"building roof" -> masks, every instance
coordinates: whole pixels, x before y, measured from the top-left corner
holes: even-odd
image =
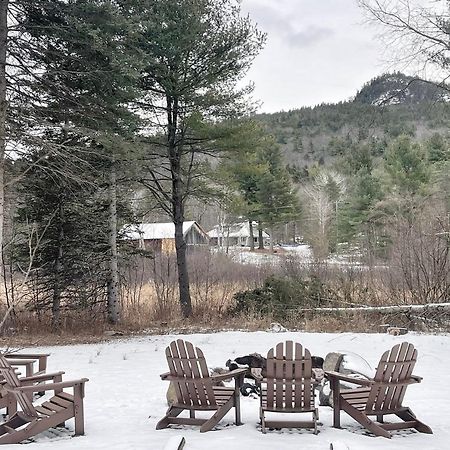
[[[216,238],[220,236],[232,238],[239,237],[245,238],[250,236],[249,223],[248,221],[240,223],[233,224],[217,225],[207,233],[210,238]],[[253,223],[254,229],[254,236],[258,236],[257,223],[255,222]],[[263,231],[263,237],[268,238],[270,237],[267,232]]]
[[[169,223],[144,223],[137,225],[127,225],[124,229],[125,238],[132,240],[138,240],[142,239],[146,240],[159,239],[173,239],[175,235],[175,225],[170,221]],[[201,233],[204,233],[200,226],[194,221],[185,221],[183,224],[183,236],[195,225]]]

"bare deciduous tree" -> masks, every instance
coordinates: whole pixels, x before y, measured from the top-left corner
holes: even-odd
[[[359,0],[359,4],[366,13],[370,21],[380,25],[382,30],[380,37],[385,44],[393,53],[393,61],[396,65],[401,64],[428,79],[438,80],[438,84],[448,89],[445,84],[450,76],[450,0],[438,0],[425,2],[418,0]]]

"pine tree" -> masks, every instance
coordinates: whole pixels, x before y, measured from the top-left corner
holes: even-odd
[[[243,101],[248,89],[237,89],[236,85],[248,68],[264,42],[264,35],[260,33],[248,18],[240,16],[240,5],[233,0],[182,0],[175,2],[171,0],[145,0],[140,2],[122,0],[123,14],[135,21],[135,38],[145,66],[141,82],[143,98],[139,105],[145,112],[147,119],[147,128],[154,136],[146,156],[153,164],[143,182],[175,225],[175,236],[180,304],[183,316],[189,317],[192,311],[183,227],[186,200],[191,196],[193,184],[200,182],[199,168],[206,155],[211,156],[215,154],[217,136],[205,134],[203,124],[236,117],[247,110]]]
[[[408,136],[400,136],[391,143],[386,151],[384,167],[388,175],[390,186],[398,191],[399,194],[413,196],[419,193],[425,186],[429,180],[430,174],[427,164],[425,154],[420,144],[414,141]]]
[[[260,163],[267,165],[267,170],[263,172],[257,182],[257,188],[256,197],[259,205],[258,212],[259,220],[265,224],[270,230],[270,248],[273,252],[273,243],[274,229],[275,225],[286,222],[294,218],[298,209],[298,201],[293,191],[293,187],[288,173],[283,164],[279,147],[271,139],[267,139],[258,156]]]
[[[107,283],[108,320],[116,324],[120,317],[120,303],[118,295],[117,226],[117,170],[121,170],[122,148],[130,149],[125,143],[133,136],[137,120],[126,104],[135,98],[139,69],[138,58],[131,52],[126,52],[129,45],[129,29],[113,3],[106,1],[79,0],[72,2],[52,2],[40,0],[36,2],[24,2],[22,6],[23,28],[28,37],[29,45],[33,44],[36,51],[29,55],[29,46],[22,50],[27,58],[34,58],[34,63],[42,68],[40,76],[33,79],[29,87],[39,94],[36,102],[31,101],[31,106],[40,135],[39,142],[28,141],[28,150],[35,153],[34,161],[58,159],[62,154],[68,163],[64,165],[65,172],[61,172],[58,166],[45,166],[46,171],[55,169],[54,178],[68,177],[77,182],[83,175],[79,172],[86,170],[85,178],[97,188],[96,197],[109,202],[109,214],[102,222],[109,239],[109,275]],[[86,215],[95,214],[95,209],[85,208]],[[91,166],[95,166],[96,177],[92,177]],[[53,310],[56,317],[57,301]]]

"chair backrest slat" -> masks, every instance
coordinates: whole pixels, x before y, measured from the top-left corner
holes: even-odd
[[[310,352],[302,347],[301,344],[290,341],[278,343],[274,349],[269,350],[267,357],[266,384],[266,397],[267,407],[278,410],[301,409],[306,409],[314,407],[314,397],[312,387],[312,364]]]
[[[196,387],[197,387],[197,393],[199,404],[204,405],[208,405],[208,393],[205,389],[204,383],[198,383]],[[189,357],[194,361],[200,354],[203,358],[203,354],[199,348],[196,355],[195,349],[192,344],[186,342],[186,349]],[[203,378],[202,375],[204,369],[199,362],[198,364],[192,364],[191,367],[193,378],[200,379],[198,378]]]
[[[284,372],[286,380],[294,379],[294,364],[289,364],[288,361],[294,360],[294,350],[292,341],[288,341],[285,343],[286,365]],[[289,383],[285,384],[285,405],[286,409],[292,408],[294,404],[294,395],[296,387]]]
[[[0,371],[7,384],[12,388],[21,387],[22,385],[13,367],[9,363],[4,356],[0,354]],[[12,392],[13,393],[24,414],[29,417],[38,417],[38,414],[33,405],[31,400],[28,395],[24,393],[19,391]]]
[[[188,406],[198,406],[202,407],[216,405],[216,401],[212,383],[203,353],[200,349],[193,346],[192,343],[179,339],[170,344],[166,350],[166,355],[170,374],[178,379],[173,381],[178,403]]]
[[[366,406],[366,411],[381,411],[392,410],[400,408],[406,391],[407,383],[413,371],[417,358],[417,351],[411,343],[404,342],[394,346],[390,351],[386,351],[382,356],[378,365],[374,379],[374,383],[371,389]]]

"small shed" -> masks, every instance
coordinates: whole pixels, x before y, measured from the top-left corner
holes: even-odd
[[[147,250],[151,250],[157,253],[171,253],[175,252],[175,225],[171,222],[167,223],[144,223],[137,225],[130,225],[126,227],[125,238],[137,242],[139,247]],[[208,235],[196,221],[185,221],[183,224],[183,233],[187,246],[204,245],[208,245]]]
[[[222,247],[235,246],[244,246],[249,247],[251,241],[249,221],[231,224],[217,225],[211,230],[208,233],[210,245]],[[256,222],[253,222],[253,236],[254,244],[258,246],[258,227]],[[271,236],[267,232],[263,231],[263,237],[264,243],[266,246]]]

